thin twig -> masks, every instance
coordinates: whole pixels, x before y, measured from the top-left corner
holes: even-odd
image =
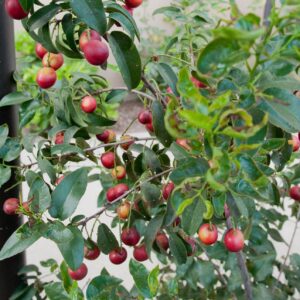
[[[107,208],[120,201],[125,198],[130,194],[135,191],[139,188],[145,183],[149,182],[166,174],[172,171],[173,169],[174,168],[169,168],[171,169],[166,170],[151,177],[142,182],[135,186],[113,201],[111,202],[107,202],[99,211],[92,215],[75,224],[75,226],[79,226],[83,225],[84,226],[91,220],[99,216],[106,211]]]
[[[273,7],[273,1],[271,0],[266,0],[264,11],[264,24],[267,28],[268,27],[270,26],[270,22],[269,18]]]

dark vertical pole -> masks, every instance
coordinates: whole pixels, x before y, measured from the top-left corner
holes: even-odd
[[[14,34],[13,22],[6,14],[4,7],[4,1],[0,1],[0,99],[7,94],[11,92],[16,88],[12,78],[13,71],[15,70],[15,57]],[[7,300],[12,293],[20,283],[17,274],[18,270],[24,265],[24,255],[22,254],[0,262],[0,300]],[[8,216],[4,214],[2,209],[3,201],[7,198],[14,197],[19,198],[19,187],[16,187],[5,193],[5,189],[15,183],[14,178],[14,174],[12,174],[11,180],[4,186],[0,190],[0,249],[10,236],[21,224],[21,218],[17,216]],[[0,125],[7,123],[9,127],[9,133],[12,137],[17,135],[18,125],[18,114],[17,107],[0,108]],[[18,164],[18,160],[12,163],[14,164]]]

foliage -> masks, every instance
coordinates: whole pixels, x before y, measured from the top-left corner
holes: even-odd
[[[78,35],[87,27],[97,30],[108,42],[126,86],[117,90],[111,89],[104,78],[99,75],[82,73],[61,74],[60,84],[46,91],[39,89],[32,83],[29,91],[22,87],[22,76],[16,77],[20,87],[19,91],[2,98],[0,106],[21,104],[24,111],[32,105],[47,109],[47,123],[38,131],[15,138],[9,137],[6,125],[0,127],[1,184],[5,184],[12,174],[18,182],[26,181],[30,189],[28,200],[30,209],[19,208],[29,221],[14,233],[1,250],[0,259],[5,259],[23,251],[40,238],[44,237],[56,243],[65,261],[59,266],[52,260],[41,263],[57,276],[50,282],[42,282],[37,267],[28,267],[20,273],[34,272],[34,283],[27,281],[14,295],[12,299],[21,299],[26,294],[55,299],[90,299],[287,299],[300,291],[299,280],[300,258],[298,254],[288,255],[284,261],[278,258],[274,242],[290,245],[280,233],[280,229],[291,218],[299,220],[299,204],[288,199],[289,186],[299,183],[298,153],[293,153],[291,142],[292,134],[300,131],[300,100],[294,93],[300,86],[297,76],[299,60],[299,4],[295,1],[283,1],[272,9],[267,21],[252,13],[242,14],[234,1],[230,1],[231,15],[229,19],[220,18],[216,22],[196,9],[188,16],[186,12],[195,1],[183,1],[156,11],[185,24],[177,30],[165,49],[165,54],[156,54],[143,65],[135,44],[140,35],[133,18],[115,1],[82,0],[78,1],[54,1],[46,5],[39,4],[34,12],[33,1],[20,1],[32,11],[23,24],[33,39],[43,44],[51,52],[61,52],[68,57],[82,59],[78,46]],[[157,257],[160,263],[150,271],[141,263],[131,259],[129,269],[135,284],[131,292],[122,287],[122,280],[113,276],[105,269],[88,283],[87,291],[81,291],[76,281],[71,280],[66,268],[77,269],[83,261],[85,247],[92,237],[104,255],[115,249],[119,241],[111,229],[119,224],[119,228],[136,227],[150,257]],[[126,151],[119,148],[125,142],[119,139],[114,143],[93,145],[93,137],[113,125],[117,119],[117,107],[129,91],[137,94],[152,113],[154,132],[141,138],[132,138],[133,144]],[[209,247],[195,237],[201,223],[215,224],[222,236],[232,226],[242,229],[246,242],[244,250],[236,254],[228,251],[221,240]],[[104,188],[98,196],[99,211],[91,216],[73,215],[90,182],[96,182]],[[99,149],[116,152],[116,164],[126,166],[127,177],[118,181],[112,177],[110,171],[100,166],[94,152]],[[19,156],[22,150],[30,152],[37,161],[21,167],[11,173],[9,163]],[[89,94],[97,97],[97,110],[89,115],[80,110],[80,99]],[[128,190],[110,202],[106,200],[106,192],[118,183],[128,184]],[[113,213],[125,197],[131,204],[129,219],[123,220]],[[176,186],[168,201],[164,201],[162,193],[163,186],[171,180]],[[170,250],[163,249],[155,238],[160,231],[168,235]],[[106,209],[115,215],[110,225],[97,224]],[[55,135],[64,131],[64,144],[54,144]],[[121,23],[126,33],[115,28],[115,20]],[[30,123],[34,116],[25,122],[22,117],[23,126]],[[64,179],[57,185],[57,180],[63,173]],[[98,225],[98,237],[92,234]],[[57,14],[65,11],[63,19]],[[69,165],[75,162],[75,169]]]

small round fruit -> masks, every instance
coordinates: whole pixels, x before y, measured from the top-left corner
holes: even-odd
[[[42,63],[44,67],[50,67],[54,69],[55,70],[57,70],[63,65],[64,61],[63,55],[61,53],[57,54],[52,53],[48,53],[43,56],[43,58]]]
[[[127,258],[127,253],[126,249],[122,247],[123,248],[112,250],[109,254],[109,258],[112,263],[118,265],[123,263]]]
[[[81,280],[85,278],[88,272],[87,266],[83,263],[82,263],[80,267],[76,270],[73,270],[69,268],[68,271],[69,274],[72,279],[77,281]]]
[[[147,253],[145,244],[141,244],[143,245],[135,246],[134,248],[133,255],[136,260],[140,262],[146,261],[149,258]]]
[[[133,137],[128,135],[125,135],[121,137],[121,141],[123,142],[128,141],[127,143],[121,144],[120,145],[123,150],[127,151],[132,144],[134,144],[134,139]]]
[[[44,56],[47,52],[47,50],[43,47],[41,43],[37,43],[35,47],[35,52],[38,58],[39,57],[41,59],[43,59]]]
[[[225,234],[224,239],[224,243],[226,248],[231,252],[237,252],[241,251],[244,247],[244,236],[242,232],[238,229],[229,229]]]
[[[297,201],[300,201],[300,186],[293,186],[292,188],[291,186],[289,193],[291,198]]]
[[[162,194],[164,199],[167,200],[169,199],[170,195],[171,195],[173,190],[174,190],[175,186],[173,182],[171,182],[167,183],[163,188],[163,190]]]
[[[101,37],[98,32],[94,30],[88,30],[90,29],[86,30],[80,35],[79,44],[80,49],[83,51],[86,44],[91,40],[96,40],[101,41]]]
[[[63,175],[59,177],[58,177],[55,182],[55,185],[59,185],[62,181],[64,179],[64,175]]]
[[[218,237],[218,233],[217,228],[215,225],[206,223],[201,226],[198,232],[198,236],[201,242],[205,244],[206,245],[211,245],[215,243],[217,241]]]
[[[116,137],[116,135],[115,131],[108,129],[106,130],[100,134],[97,134],[96,137],[99,141],[101,141],[105,143],[110,143],[114,141],[115,141]]]
[[[128,201],[124,201],[117,209],[117,211],[118,217],[122,220],[127,220],[129,216],[131,207],[130,203]]]
[[[83,51],[85,56],[85,57],[90,64],[95,65],[100,65],[104,64],[107,60],[109,56],[109,50],[107,46],[104,42],[97,40],[91,40],[86,43],[86,44]]]
[[[84,257],[88,260],[96,260],[100,255],[100,250],[97,245],[93,245],[95,246],[91,249],[86,246],[84,248]]]
[[[111,169],[115,167],[115,156],[114,152],[107,152],[103,154],[102,154],[100,159],[103,166],[108,169]]]
[[[141,112],[140,112],[138,116],[138,119],[141,124],[145,125],[151,123],[152,123],[152,113],[150,111],[146,110]]]
[[[54,69],[49,67],[44,67],[38,71],[36,79],[37,84],[43,89],[47,89],[53,86],[55,83],[57,79],[57,77],[56,73]]]
[[[56,134],[54,143],[57,145],[65,143],[64,142],[64,132],[60,132]]]
[[[92,113],[96,110],[97,106],[97,102],[95,98],[91,96],[85,96],[81,101],[81,108],[83,112],[88,113]]]
[[[133,8],[129,7],[126,5],[122,5],[123,8],[128,11],[128,12],[132,17],[133,15]]]
[[[167,251],[169,247],[169,240],[166,234],[162,232],[161,232],[157,234],[155,240],[157,245],[164,250]]]
[[[140,239],[140,235],[136,229],[137,228],[131,227],[133,228],[127,228],[123,229],[121,236],[121,239],[124,244],[129,246],[133,246],[137,245]]]
[[[151,133],[155,132],[154,131],[153,123],[152,122],[145,125],[145,126],[147,130]]]
[[[129,188],[126,184],[122,183],[120,183],[115,186],[108,189],[106,194],[107,200],[108,202],[112,202],[121,197],[129,190]]]
[[[177,144],[186,150],[189,151],[191,150],[191,148],[188,143],[186,139],[177,139],[176,142]]]
[[[293,148],[293,152],[295,152],[299,150],[300,146],[300,141],[298,137],[299,136],[293,136],[292,144]]]
[[[8,15],[12,18],[18,20],[24,19],[28,14],[22,7],[19,1],[20,0],[5,0],[5,8]]]
[[[143,1],[144,0],[125,0],[125,3],[127,7],[131,8],[135,8],[141,5]]]
[[[20,204],[19,199],[15,198],[9,198],[4,202],[3,206],[3,210],[5,214],[9,215],[13,215],[17,214],[18,209]]]
[[[194,77],[191,77],[190,79],[193,83],[195,86],[196,87],[200,89],[201,88],[205,88],[207,87],[206,84],[205,84]]]
[[[116,179],[121,180],[125,178],[126,176],[126,169],[122,166],[116,166],[112,171],[112,177]]]

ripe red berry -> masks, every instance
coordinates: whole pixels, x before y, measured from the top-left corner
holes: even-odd
[[[93,245],[93,248],[88,248],[88,246],[85,246],[84,249],[84,257],[89,260],[96,260],[100,255],[100,250],[97,245]]]
[[[217,228],[215,225],[206,223],[201,226],[198,232],[198,236],[201,242],[205,244],[206,245],[211,245],[215,243],[217,241],[218,237],[218,233]]]
[[[169,247],[169,240],[165,233],[161,232],[157,234],[155,240],[157,245],[161,248],[166,251]]]
[[[154,131],[153,123],[152,122],[145,125],[145,126],[147,130],[151,133],[155,132]]]
[[[57,70],[63,65],[64,61],[63,55],[60,53],[56,54],[52,53],[46,53],[43,57],[42,63],[44,67],[50,67],[54,69],[55,70]]]
[[[169,199],[170,195],[171,195],[173,190],[174,190],[175,186],[173,182],[171,182],[167,183],[163,188],[163,190],[162,194],[164,199],[167,200]]]
[[[121,236],[121,239],[124,244],[130,246],[136,246],[140,239],[140,235],[136,229],[137,228],[131,227],[133,228],[127,228],[123,229]]]
[[[118,198],[124,195],[129,189],[127,185],[123,183],[121,183],[117,185],[108,189],[106,194],[107,200],[108,202],[112,202]]]
[[[126,5],[122,5],[123,8],[128,11],[128,12],[132,17],[133,15],[133,8],[129,7]]]
[[[123,150],[127,151],[132,144],[134,144],[134,139],[133,137],[128,135],[125,135],[121,137],[121,141],[128,141],[128,143],[125,143],[120,145]]]
[[[115,166],[115,156],[114,152],[107,152],[103,154],[102,154],[100,159],[101,159],[102,164],[105,168],[110,169],[114,168]]]
[[[100,65],[104,64],[107,60],[109,56],[109,50],[107,46],[104,42],[97,40],[89,40],[84,47],[84,50],[83,50],[85,57],[90,64],[95,65]]]
[[[122,166],[116,166],[112,171],[112,177],[116,179],[121,180],[125,178],[126,176],[126,169]]]
[[[43,44],[37,43],[35,47],[35,52],[38,58],[39,57],[41,59],[43,59],[44,55],[48,52],[47,51],[42,45]]]
[[[60,132],[56,134],[54,143],[57,145],[59,144],[63,144],[64,142],[64,132]]]
[[[291,186],[289,193],[291,198],[297,201],[300,201],[300,186],[293,186],[292,188]]]
[[[147,253],[145,244],[141,244],[143,245],[135,246],[134,248],[133,255],[136,260],[141,262],[147,260],[149,258]]]
[[[97,106],[97,102],[95,98],[91,96],[85,96],[81,101],[81,108],[83,112],[88,113],[92,113],[96,110]]]
[[[97,134],[96,137],[99,141],[101,141],[105,143],[110,143],[114,141],[115,141],[116,135],[115,131],[108,129],[106,130],[100,134]]]
[[[24,19],[28,14],[22,7],[19,1],[20,0],[5,0],[5,8],[8,15],[12,18],[18,20]]]
[[[36,81],[39,86],[44,89],[47,89],[53,86],[55,83],[57,79],[57,77],[56,73],[54,69],[49,67],[43,67],[43,68],[39,70],[36,79]]]
[[[125,0],[125,3],[127,7],[131,8],[135,8],[141,5],[143,1],[144,0]]]
[[[5,214],[9,215],[13,215],[17,214],[17,210],[18,210],[20,204],[19,199],[15,198],[9,198],[4,202],[3,206],[3,210]]]
[[[112,263],[118,265],[123,263],[127,258],[127,253],[126,249],[122,247],[123,248],[112,250],[109,254],[109,258]]]
[[[244,237],[242,232],[238,229],[229,229],[225,234],[224,239],[224,243],[227,249],[231,252],[237,252],[241,251],[244,247]]]
[[[69,274],[72,279],[77,281],[81,280],[86,277],[86,276],[88,272],[87,266],[83,263],[82,263],[80,267],[76,270],[73,270],[69,268],[68,271]]]
[[[190,80],[192,81],[195,86],[196,87],[200,89],[201,88],[205,88],[207,87],[206,84],[205,84],[197,79],[193,77],[191,77]]]
[[[88,30],[90,29],[86,30],[80,35],[79,44],[80,49],[83,51],[86,44],[91,40],[96,40],[101,41],[101,37],[98,32],[94,30]]]
[[[299,136],[293,136],[293,138],[291,142],[293,147],[293,152],[295,152],[299,150],[300,146],[300,141],[298,137]]]
[[[128,201],[124,201],[117,209],[117,213],[119,218],[122,220],[126,220],[128,217],[130,213],[131,206],[129,202]]]
[[[152,113],[150,111],[146,110],[147,111],[143,111],[139,113],[138,118],[139,122],[144,125],[151,123],[152,123]]]

